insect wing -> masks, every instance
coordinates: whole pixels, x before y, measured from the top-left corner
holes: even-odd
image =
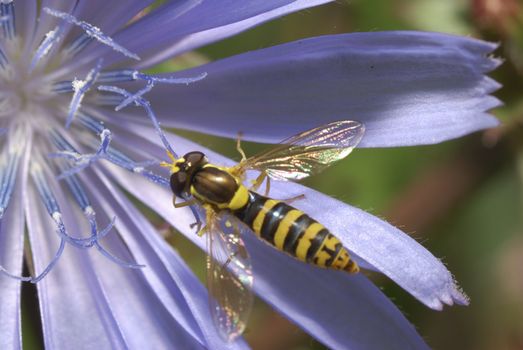
[[[211,229],[207,233],[208,254],[207,261],[207,284],[209,292],[209,305],[213,320],[221,335],[227,341],[232,341],[244,331],[252,307],[253,297],[251,290],[253,282],[252,270],[249,255],[240,237],[237,225],[229,226],[225,219],[213,223]]]
[[[362,139],[365,129],[364,125],[356,121],[345,120],[330,123],[301,133],[282,141],[280,145],[250,158],[239,164],[242,168],[264,171],[272,178],[280,180],[300,180],[310,175],[318,173],[336,161],[340,160],[349,155]]]

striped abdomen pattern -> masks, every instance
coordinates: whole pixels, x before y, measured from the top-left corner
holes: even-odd
[[[234,215],[251,228],[258,236],[277,248],[284,251],[302,261],[324,267],[345,270],[353,274],[359,270],[355,262],[351,260],[348,251],[343,247],[342,243],[321,224],[301,211],[281,201],[268,198],[253,192],[249,191],[249,199],[246,205],[240,209],[232,211]]]

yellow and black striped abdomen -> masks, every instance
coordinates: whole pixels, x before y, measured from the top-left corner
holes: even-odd
[[[355,273],[359,270],[355,262],[351,260],[348,252],[343,246],[341,242],[322,225],[308,215],[284,202],[268,198],[253,192],[249,192],[249,200],[246,206],[238,210],[232,211],[234,215],[251,228],[258,236],[277,248],[284,251],[302,261],[323,267],[337,269]]]

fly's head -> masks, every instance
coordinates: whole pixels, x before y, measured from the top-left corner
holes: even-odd
[[[170,156],[173,161],[172,163],[162,163],[162,166],[170,167],[171,172],[170,183],[170,187],[175,195],[180,198],[187,198],[189,191],[192,178],[197,171],[208,162],[207,158],[204,153],[195,151],[185,154],[182,158],[176,159]]]

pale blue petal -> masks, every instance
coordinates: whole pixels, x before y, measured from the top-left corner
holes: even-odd
[[[159,299],[155,289],[150,286],[140,271],[121,267],[103,257],[93,248],[89,252],[68,246],[54,269],[41,281],[37,284],[44,335],[44,341],[47,348],[75,348],[79,346],[96,349],[115,348],[172,348],[178,345],[191,349],[201,348],[200,343],[180,326]],[[26,206],[29,232],[36,269],[38,273],[54,254],[58,244],[54,226],[40,204],[38,196],[31,189],[27,201],[32,204]],[[65,222],[70,231],[77,235],[82,232],[90,232],[81,213],[74,214],[72,208],[62,205]],[[131,259],[120,239],[112,232],[103,242],[108,245],[111,252],[125,259]],[[64,203],[64,196],[59,187],[54,186],[55,195],[60,202]],[[171,298],[176,299],[174,290]],[[74,202],[71,197],[65,201]]]
[[[97,278],[91,268],[86,253],[67,246],[64,254],[55,267],[37,286],[43,330],[44,344],[48,349],[69,348],[81,345],[85,347],[102,348],[113,346],[118,349],[125,347],[125,342],[117,327],[104,327],[104,323],[115,325],[114,318],[97,282]],[[40,273],[47,265],[54,255],[59,245],[59,241],[55,232],[55,227],[41,203],[36,190],[30,187],[26,200],[26,210],[29,238],[32,249],[32,257],[37,274]]]
[[[143,60],[138,63],[140,67],[151,66],[179,54],[234,35],[260,24],[278,17],[304,9],[327,3],[333,0],[272,0],[268,1],[248,0],[239,1],[235,0],[209,1],[195,0],[171,1],[156,11],[146,16],[134,24],[116,34],[114,39],[133,52],[137,53]],[[93,50],[91,57],[99,56],[102,51],[107,52],[106,59],[108,63],[120,62],[123,58],[109,51],[105,48],[100,47],[99,50]]]
[[[497,66],[501,61],[488,57],[497,45],[474,39],[444,34],[420,32],[370,32],[317,37],[250,52],[208,64],[189,71],[179,72],[179,76],[195,76],[205,71],[208,75],[205,79],[189,86],[157,86],[149,96],[162,122],[166,125],[235,138],[240,130],[246,139],[263,142],[277,142],[299,132],[331,121],[349,119],[364,122],[366,131],[360,147],[387,147],[436,143],[497,125],[498,121],[486,111],[499,105],[499,101],[490,94],[500,86],[484,74]]]
[[[27,167],[28,151],[26,151],[23,163],[19,170],[17,177],[17,181],[9,205],[0,222],[0,265],[10,273],[19,276],[22,274],[25,221],[23,203],[26,193]],[[20,281],[15,280],[0,273],[0,289],[1,293],[0,304],[0,349],[22,349],[21,326],[21,311],[20,296],[21,286]],[[30,143],[25,148],[30,150]]]

